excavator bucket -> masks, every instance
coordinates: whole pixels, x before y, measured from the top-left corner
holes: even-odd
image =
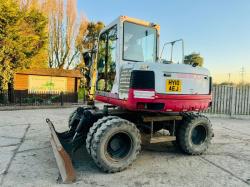
[[[46,119],[46,121],[49,127],[51,134],[50,141],[55,157],[60,173],[63,183],[71,183],[75,181],[76,179],[76,175],[70,156],[70,151],[64,148],[65,145],[66,147],[65,134],[65,133],[57,133],[52,122],[48,119]]]

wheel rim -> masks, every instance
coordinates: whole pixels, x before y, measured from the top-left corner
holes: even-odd
[[[192,141],[192,143],[196,145],[200,145],[205,141],[207,136],[207,132],[206,128],[202,125],[197,125],[197,126],[193,128],[191,137]]]
[[[123,132],[120,132],[113,134],[110,138],[107,143],[107,153],[108,157],[109,157],[114,160],[121,160],[127,157],[130,153],[132,149],[132,140],[130,136],[127,133]]]

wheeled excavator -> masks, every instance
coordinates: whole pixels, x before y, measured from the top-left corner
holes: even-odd
[[[80,148],[85,148],[99,168],[105,172],[111,173],[123,171],[134,162],[141,150],[142,137],[146,137],[147,143],[152,144],[171,141],[185,153],[191,155],[200,155],[207,150],[213,136],[211,121],[204,115],[199,113],[211,107],[212,97],[212,79],[209,72],[206,68],[193,65],[163,60],[159,54],[160,25],[125,16],[120,16],[102,30],[99,36],[97,50],[84,60],[91,68],[91,84],[90,95],[95,103],[104,103],[101,108],[96,105],[79,107],[70,115],[68,123],[69,130],[60,133],[56,131],[50,119],[46,119],[51,131],[51,143],[63,182],[73,182],[76,178],[71,156]],[[159,133],[162,129],[168,133]]]

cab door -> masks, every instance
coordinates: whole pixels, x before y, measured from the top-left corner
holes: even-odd
[[[96,89],[99,93],[102,92],[111,92],[114,82],[116,74],[116,66],[117,58],[116,60],[117,44],[117,26],[115,25],[101,34],[99,40],[98,52],[97,61],[97,76]]]

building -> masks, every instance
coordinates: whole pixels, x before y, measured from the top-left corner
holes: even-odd
[[[73,70],[55,69],[50,68],[46,69],[32,69],[22,70],[15,73],[14,80],[14,90],[28,90],[28,92],[77,92],[79,87],[80,79],[81,78],[83,77],[79,70]]]

